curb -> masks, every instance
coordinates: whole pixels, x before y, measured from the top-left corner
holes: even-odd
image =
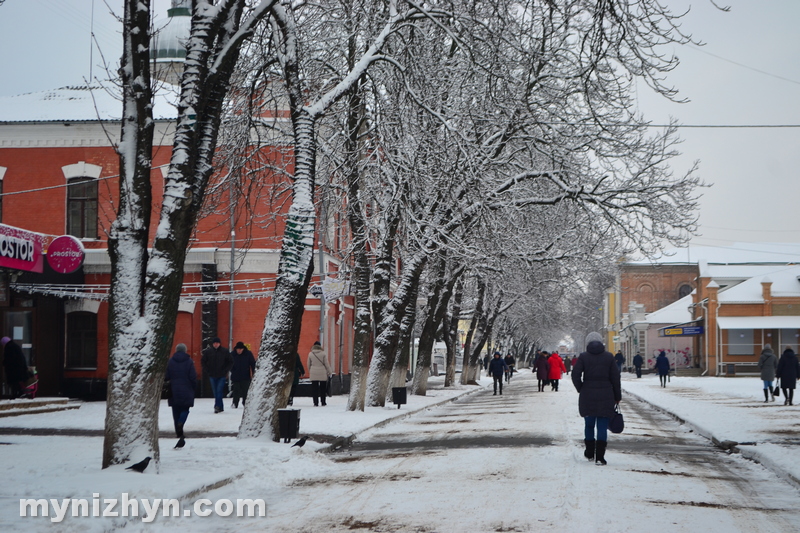
[[[478,392],[486,388],[480,385],[472,390],[466,390],[462,393],[441,401],[410,411],[403,412],[402,414],[380,421],[373,425],[356,432],[346,437],[338,436],[330,445],[317,449],[314,453],[332,453],[350,444],[360,435],[367,431],[385,426],[392,422],[404,419],[412,415],[431,408],[440,406]],[[185,502],[190,501],[208,492],[230,484],[244,476],[243,472],[206,484],[181,496],[177,497],[178,500]]]
[[[424,410],[440,406],[457,400],[476,393],[480,391],[485,390],[485,386],[478,385],[474,390],[467,390],[450,398],[425,406],[409,411],[404,412],[400,415],[385,419],[373,425],[358,431],[348,436],[339,436],[328,446],[316,450],[317,453],[333,453],[344,447],[348,446],[361,435],[368,431],[386,426],[391,423],[405,419]]]
[[[800,488],[800,480],[788,473],[780,466],[764,456],[755,449],[758,443],[741,443],[725,439],[720,439],[714,436],[711,432],[704,428],[688,421],[669,411],[658,405],[651,403],[640,396],[627,390],[623,389],[626,394],[631,396],[639,401],[648,405],[656,410],[669,416],[680,423],[690,427],[698,434],[705,438],[709,439],[714,446],[729,453],[738,453],[744,458],[762,465],[768,470],[780,478],[788,482],[798,488]]]

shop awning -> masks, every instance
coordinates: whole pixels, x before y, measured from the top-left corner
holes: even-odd
[[[752,316],[748,317],[717,317],[717,325],[721,329],[800,329],[800,316]]]

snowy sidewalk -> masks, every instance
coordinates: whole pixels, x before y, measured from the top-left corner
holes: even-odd
[[[266,462],[279,471],[298,449],[285,444],[259,439],[236,439],[243,409],[230,409],[230,399],[226,399],[226,410],[218,415],[213,412],[213,398],[200,398],[192,409],[187,424],[187,446],[181,450],[172,449],[175,442],[171,410],[163,400],[159,414],[161,464],[158,473],[151,465],[142,475],[126,471],[124,465],[101,470],[105,402],[84,402],[78,410],[0,418],[0,475],[4,481],[0,490],[0,531],[9,531],[47,523],[19,517],[19,498],[92,498],[94,493],[109,496],[125,493],[137,498],[173,498],[184,501],[196,498],[211,489],[236,480],[256,462]],[[301,410],[300,430],[302,434],[350,438],[383,423],[482,389],[488,381],[485,377],[481,386],[460,386],[444,389],[442,377],[430,379],[427,397],[408,395],[408,403],[398,410],[392,403],[383,408],[367,408],[365,412],[346,412],[347,396],[329,397],[327,407],[314,407],[310,398],[296,398],[294,407]],[[59,530],[104,531],[110,524],[96,521],[80,521],[68,527],[62,523]],[[309,440],[304,449],[310,451],[324,449],[330,445]],[[193,434],[213,434],[213,438],[193,438]],[[124,526],[127,521],[119,518],[112,527]],[[67,436],[58,432],[79,434],[83,431],[85,436]]]
[[[800,487],[800,432],[800,405],[784,406],[782,395],[773,402],[765,403],[763,396],[763,381],[754,377],[727,378],[719,377],[690,377],[672,376],[666,388],[661,388],[656,374],[646,375],[639,379],[631,374],[624,373],[622,383],[623,391],[642,399],[660,410],[670,413],[702,435],[717,442],[730,441],[738,443],[737,449],[746,457],[755,460],[790,482]]]

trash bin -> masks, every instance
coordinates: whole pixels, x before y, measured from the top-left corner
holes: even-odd
[[[407,391],[406,387],[392,387],[392,399],[393,403],[397,405],[398,409],[403,405],[407,403]]]
[[[726,375],[731,376],[735,376],[735,364],[727,364],[726,367]]]
[[[299,437],[300,414],[300,409],[293,409],[285,408],[283,409],[278,409],[279,423],[279,438],[284,439],[284,443],[290,442],[290,439],[295,439]]]

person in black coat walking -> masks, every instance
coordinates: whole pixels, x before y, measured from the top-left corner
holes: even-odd
[[[233,359],[230,353],[226,348],[222,347],[220,338],[216,337],[211,340],[211,345],[204,350],[201,359],[201,363],[204,375],[208,376],[215,399],[214,413],[224,412],[223,399],[224,391],[228,373],[231,369],[233,365]]]
[[[670,369],[670,363],[668,358],[662,349],[656,359],[656,364],[655,364],[660,380],[661,387],[666,387],[668,376]]]
[[[165,381],[169,383],[170,392],[168,403],[172,408],[173,417],[176,434],[179,440],[175,448],[182,448],[185,443],[184,434],[184,426],[188,417],[190,409],[194,404],[197,375],[194,364],[186,351],[186,345],[182,343],[177,345],[175,354],[169,359],[165,376]]]
[[[633,364],[635,368],[637,378],[641,378],[642,374],[642,367],[644,362],[642,356],[638,353],[634,356],[633,360]]]
[[[777,369],[776,376],[780,381],[780,386],[783,391],[785,400],[783,405],[793,405],[793,393],[796,386],[797,380],[800,375],[800,364],[794,351],[790,348],[786,347],[779,360]]]
[[[547,359],[547,351],[539,353],[534,364],[534,371],[536,372],[538,385],[538,392],[543,392],[549,380],[549,375],[550,367]]]
[[[625,362],[625,358],[621,351],[619,351],[615,354],[614,358],[620,372],[621,374]]]
[[[3,347],[4,356],[3,361],[4,370],[7,383],[11,389],[12,398],[15,399],[21,397],[25,382],[28,378],[28,366],[23,352],[20,346],[8,337],[3,337],[0,341]]]
[[[620,372],[612,354],[605,350],[600,333],[593,332],[588,335],[586,352],[581,353],[572,371],[572,381],[579,394],[579,414],[585,419],[585,450],[584,455],[589,461],[596,459],[596,464],[606,465],[605,454],[607,443],[607,435],[610,418],[614,415],[615,408],[621,400]],[[595,425],[598,431],[595,437]]]
[[[240,398],[244,407],[252,376],[255,372],[255,359],[251,351],[247,349],[243,342],[239,341],[234,348],[233,356],[233,365],[230,372],[230,377],[232,385],[232,408],[238,408]]]
[[[499,382],[499,387],[500,395],[502,395],[503,379],[505,372],[508,371],[508,367],[506,363],[499,352],[494,352],[494,358],[490,361],[488,369],[489,373],[493,377],[494,391],[494,395],[497,395],[498,387]]]

